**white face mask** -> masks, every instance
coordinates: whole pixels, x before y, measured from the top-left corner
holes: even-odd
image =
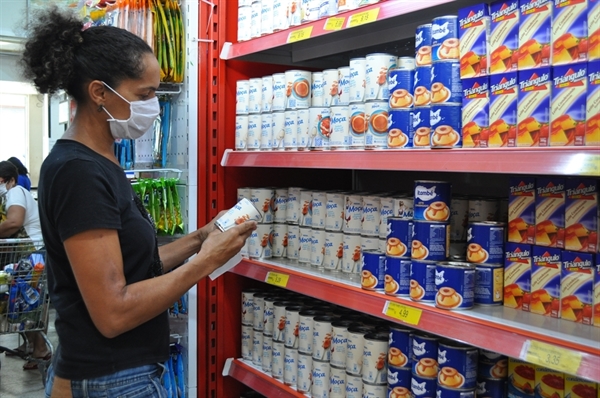
[[[125,120],[116,119],[103,107],[104,111],[111,117],[108,120],[113,138],[118,139],[136,139],[141,137],[150,130],[154,123],[160,112],[160,106],[157,96],[145,101],[135,101],[129,102],[122,96],[112,88],[103,82],[103,84],[130,105],[130,118]]]
[[[1,184],[0,185],[0,197],[5,195],[8,191],[6,184],[7,183],[3,183]]]

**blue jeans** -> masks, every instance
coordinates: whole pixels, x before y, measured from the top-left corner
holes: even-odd
[[[71,381],[72,394],[73,398],[167,398],[168,395],[161,382],[165,369],[164,364],[154,364],[123,370],[107,376],[98,377],[93,379],[75,380]],[[46,398],[50,398],[54,379],[54,372],[52,364],[48,370],[45,392]]]

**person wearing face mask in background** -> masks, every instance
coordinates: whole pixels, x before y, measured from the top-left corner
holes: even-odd
[[[158,248],[154,225],[137,197],[113,153],[113,142],[120,138],[138,138],[149,130],[160,110],[155,94],[160,82],[159,64],[150,47],[138,37],[122,29],[104,26],[84,28],[78,17],[48,6],[32,20],[22,60],[26,78],[30,78],[39,92],[52,94],[63,88],[77,103],[77,110],[70,127],[56,144],[42,165],[38,198],[42,230],[46,246],[50,297],[56,310],[56,326],[59,342],[48,373],[45,396],[64,397],[128,396],[165,397],[166,392],[160,383],[164,362],[169,356],[168,308],[200,280],[224,264],[239,251],[256,226],[254,222],[243,223],[225,232],[217,231],[213,222],[174,242]],[[178,266],[195,254],[187,263]]]

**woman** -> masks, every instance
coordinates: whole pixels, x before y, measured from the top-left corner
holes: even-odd
[[[17,184],[23,187],[29,191],[31,190],[31,182],[28,176],[28,170],[17,157],[12,157],[7,160],[17,167],[18,173],[18,177]]]
[[[4,239],[16,237],[29,238],[37,242],[42,242],[42,236],[37,204],[29,192],[21,186],[17,185],[18,175],[17,167],[8,161],[1,161],[0,166],[0,200],[3,204],[0,213],[4,214],[0,221],[0,238]],[[14,350],[23,354],[27,353],[38,359],[49,360],[51,355],[42,334],[38,332],[24,333],[31,347],[27,347],[25,343]],[[24,370],[30,370],[37,369],[38,365],[35,361],[27,361],[23,367]],[[0,253],[0,270],[4,267],[6,262],[12,262],[16,259],[7,259],[5,254]],[[38,244],[38,249],[43,245]],[[30,348],[31,352],[25,352]]]
[[[57,313],[55,322],[59,343],[49,371],[45,395],[78,397],[125,396],[164,397],[166,393],[159,382],[164,367],[158,365],[168,359],[169,352],[169,333],[167,309],[202,278],[208,275],[240,251],[246,239],[257,226],[254,222],[244,223],[224,232],[216,231],[213,222],[173,243],[158,248],[153,224],[128,182],[113,153],[114,139],[138,138],[150,129],[160,110],[155,94],[160,82],[159,64],[150,47],[135,35],[115,27],[92,27],[84,31],[82,21],[53,7],[45,9],[32,24],[22,59],[25,73],[41,93],[53,93],[62,88],[77,102],[77,110],[71,125],[43,163],[39,185],[39,201],[42,230],[47,252],[50,296]],[[196,253],[191,260],[175,269],[186,259]]]

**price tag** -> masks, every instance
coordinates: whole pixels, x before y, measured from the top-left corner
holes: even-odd
[[[380,8],[379,7],[366,11],[357,13],[352,15],[349,20],[347,26],[349,28],[369,23],[376,21],[380,10]]]
[[[600,155],[592,154],[585,156],[581,164],[581,168],[579,174],[585,175],[596,176],[600,176]]]
[[[384,314],[390,317],[404,322],[405,323],[413,325],[418,325],[422,312],[422,310],[397,303],[396,302],[386,301],[383,311]]]
[[[576,374],[580,366],[582,358],[582,353],[533,340],[527,340],[523,346],[520,357],[526,361],[539,365],[571,374]]]
[[[345,21],[345,17],[331,17],[326,20],[326,22],[324,26],[324,30],[329,31],[341,30],[343,28]]]
[[[308,39],[311,37],[313,26],[309,26],[304,28],[296,30],[290,32],[288,36],[287,43],[292,43]]]
[[[267,275],[265,282],[269,284],[284,288],[286,287],[289,279],[289,275],[273,272],[268,272]]]

